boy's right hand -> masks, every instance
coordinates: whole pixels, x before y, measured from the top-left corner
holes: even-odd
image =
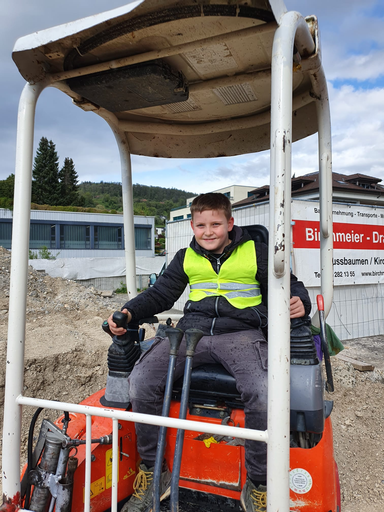
[[[113,334],[119,336],[123,335],[126,331],[126,329],[122,327],[117,327],[113,320],[113,312],[107,320],[110,329]],[[127,314],[127,322],[128,324],[132,320],[132,316],[130,312],[126,309],[123,309],[122,312],[123,313]]]

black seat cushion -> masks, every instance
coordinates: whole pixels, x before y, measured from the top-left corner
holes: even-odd
[[[237,400],[241,401],[240,396],[237,390],[234,377],[227,372],[221,364],[207,364],[193,368],[191,376],[190,395],[191,398],[203,395],[208,398],[212,398],[218,400]],[[183,382],[183,377],[174,383],[174,390],[178,395],[181,391]]]

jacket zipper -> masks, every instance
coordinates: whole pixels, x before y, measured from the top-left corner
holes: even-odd
[[[216,297],[215,301],[215,305],[214,309],[215,309],[216,316],[212,321],[210,333],[212,335],[214,335],[214,329],[217,317],[221,317],[220,316],[218,309],[218,302],[220,298],[221,297]]]
[[[218,297],[220,296],[216,297],[215,304],[215,308],[216,316],[219,317],[220,317],[220,315],[218,309],[218,302],[220,297]]]
[[[213,318],[211,326],[210,335],[213,336],[214,334],[213,332],[216,321],[216,318]]]
[[[223,255],[223,253],[219,258],[215,258],[217,263],[217,267],[216,272],[218,275],[221,267],[221,259]]]
[[[214,318],[213,318],[210,331],[210,335],[214,335],[214,329],[217,318],[217,317],[221,317],[220,316],[218,309],[218,302],[220,298],[221,297],[217,296],[215,302],[215,311],[217,316]],[[216,272],[218,275],[221,267],[221,259],[224,254],[222,254],[219,258],[215,258],[217,267],[216,270]]]

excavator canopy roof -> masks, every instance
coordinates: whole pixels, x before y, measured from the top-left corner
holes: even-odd
[[[120,8],[29,35],[18,40],[14,47],[13,58],[24,78],[31,83],[46,81],[68,94],[78,106],[88,111],[94,111],[124,131],[131,153],[148,156],[183,158],[198,158],[236,155],[266,150],[270,145],[271,69],[273,39],[281,15],[286,11],[283,1],[258,0],[233,2],[229,0],[145,0],[128,4]],[[306,66],[300,64],[311,55],[301,55],[294,48],[293,64],[293,141],[314,133],[317,129],[315,100]],[[307,21],[315,40],[316,20],[310,17]]]

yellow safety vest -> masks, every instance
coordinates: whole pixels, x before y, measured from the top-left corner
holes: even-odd
[[[215,272],[210,261],[205,257],[198,254],[192,249],[188,248],[186,252],[183,265],[185,273],[188,275],[190,287],[189,301],[199,301],[209,296],[220,296],[224,297],[229,301],[231,305],[239,309],[256,306],[260,304],[262,300],[259,283],[256,278],[257,267],[255,245],[253,241],[248,241],[236,248],[228,259],[224,261],[220,268],[219,273]]]

